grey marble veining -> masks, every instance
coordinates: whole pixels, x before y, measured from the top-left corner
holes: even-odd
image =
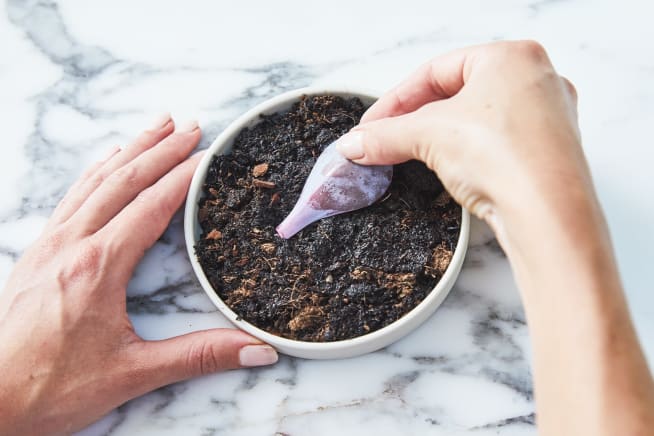
[[[576,83],[580,96],[580,116],[587,154],[613,235],[636,325],[650,362],[654,356],[654,304],[647,267],[654,241],[652,117],[654,113],[654,31],[648,20],[654,9],[648,1],[620,3],[588,0],[484,1],[331,2],[327,5],[282,2],[229,5],[200,1],[97,2],[8,0],[2,7],[0,22],[0,107],[5,138],[0,169],[0,277],[3,281],[27,244],[37,236],[55,205],[82,170],[117,144],[125,144],[158,112],[169,109],[176,118],[198,117],[204,133],[201,148],[205,148],[230,121],[259,102],[287,90],[309,85],[346,84],[383,91],[430,57],[455,47],[499,39],[536,38],[543,42],[560,71]],[[334,434],[417,435],[523,435],[536,433],[527,325],[507,260],[486,226],[474,221],[470,250],[457,285],[438,311],[419,329],[386,349],[358,358],[336,361],[311,361],[282,357],[275,367],[216,374],[163,388],[125,404],[80,434],[85,435],[330,435]],[[129,285],[127,307],[138,332],[148,339],[164,338],[207,327],[228,326],[196,283],[186,256],[179,213],[159,242],[147,254]]]

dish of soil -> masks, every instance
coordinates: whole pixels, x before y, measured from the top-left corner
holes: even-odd
[[[357,211],[324,219],[309,226],[287,241],[279,237],[274,229],[292,209],[316,159],[324,148],[357,124],[366,108],[359,99],[324,95],[304,97],[287,112],[262,116],[258,124],[239,133],[230,154],[214,157],[207,173],[197,214],[202,233],[195,247],[196,256],[217,295],[242,319],[271,334],[300,341],[325,342],[354,338],[379,329],[397,320],[417,306],[432,290],[450,263],[460,231],[462,210],[443,188],[436,176],[422,163],[414,161],[395,166],[393,180],[387,193],[374,205]]]

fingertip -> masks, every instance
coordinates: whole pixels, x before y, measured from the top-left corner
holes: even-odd
[[[101,159],[100,159],[99,163],[103,163],[107,161],[122,150],[122,146],[116,145],[111,147],[110,151]]]
[[[206,152],[206,150],[201,150],[194,152],[189,158],[189,159],[194,161],[197,162],[203,158]]]
[[[274,348],[255,337],[241,330],[229,328],[227,329],[217,329],[213,330],[216,339],[220,339],[225,346],[224,351],[229,353],[230,343],[232,348],[237,354],[236,364],[231,368],[248,367],[253,367],[271,365],[278,361],[278,353]]]
[[[422,135],[422,119],[414,113],[374,120],[356,127],[343,138],[348,138],[342,146],[344,155],[357,164],[366,165],[392,165],[419,158],[416,154],[416,141],[419,141]]]
[[[190,175],[195,170],[206,151],[202,150],[197,152],[196,152],[187,157],[183,162],[179,164],[181,170],[183,167],[186,171],[190,171]]]
[[[355,161],[364,158],[365,154],[365,149],[363,141],[363,132],[355,130],[353,130],[339,138],[336,142],[336,148],[338,152],[348,159]]]
[[[362,116],[359,122],[359,124],[364,124],[368,122],[373,121],[381,117],[377,114],[377,109],[379,105],[377,102],[376,102],[368,108],[364,114]]]
[[[278,361],[278,355],[276,350],[272,347],[268,345],[246,345],[239,350],[239,362],[242,367],[252,367],[272,365]]]
[[[199,125],[197,120],[189,120],[183,122],[179,124],[175,130],[175,133],[196,133],[200,131]]]
[[[164,112],[155,116],[152,121],[148,130],[154,131],[163,129],[170,126],[169,125],[172,121],[170,112]]]

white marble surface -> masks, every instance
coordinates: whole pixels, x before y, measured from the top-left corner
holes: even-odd
[[[156,113],[168,109],[178,118],[198,117],[204,130],[203,147],[238,114],[269,96],[304,85],[342,83],[384,90],[433,55],[455,47],[497,39],[536,38],[547,47],[556,66],[577,85],[580,96],[580,117],[588,159],[609,221],[635,322],[650,362],[654,362],[654,296],[649,273],[654,256],[654,134],[651,127],[654,120],[654,5],[649,1],[572,0],[422,1],[237,2],[165,1],[7,1],[0,12],[0,124],[3,137],[0,164],[0,282],[4,280],[23,249],[35,238],[55,204],[82,169],[113,145],[126,143]],[[486,228],[476,223],[470,252],[460,279],[441,309],[419,330],[385,350],[352,360],[315,362],[284,358],[273,368],[219,374],[171,386],[129,402],[81,433],[85,435],[373,435],[535,434],[529,339],[520,303],[507,262]],[[225,323],[193,279],[184,248],[179,216],[159,243],[147,255],[130,286],[128,308],[139,333],[148,338],[162,338]]]

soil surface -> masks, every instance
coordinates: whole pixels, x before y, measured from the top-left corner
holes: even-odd
[[[387,194],[375,204],[365,209],[324,219],[308,227],[287,241],[276,235],[275,228],[291,210],[317,157],[326,146],[357,124],[365,108],[360,100],[328,96],[303,97],[289,112],[262,117],[260,123],[241,132],[236,139],[231,154],[215,157],[207,174],[198,216],[202,229],[201,239],[195,247],[198,259],[217,294],[244,320],[273,334],[296,340],[319,342],[353,338],[379,329],[400,318],[421,302],[438,282],[450,262],[460,230],[461,210],[444,189],[434,174],[421,163],[415,161],[395,166],[393,180]]]

